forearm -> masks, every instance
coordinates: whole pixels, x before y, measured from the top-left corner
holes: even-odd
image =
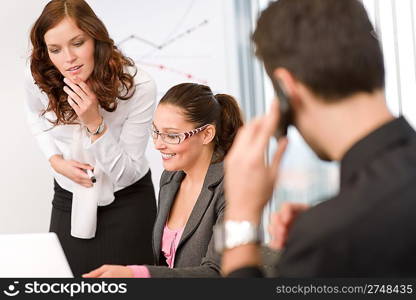
[[[57,154],[61,155],[62,153],[58,148],[56,144],[54,139],[49,130],[51,129],[52,125],[46,123],[46,121],[39,116],[40,112],[32,111],[26,106],[26,113],[27,123],[29,127],[31,132],[35,139],[38,145],[45,157],[49,160],[53,156]]]
[[[114,185],[126,187],[134,183],[137,179],[142,177],[148,171],[148,163],[144,156],[144,152],[146,148],[146,143],[142,142],[131,143],[135,145],[134,149],[128,145],[116,139],[111,131],[111,128],[107,126],[103,134],[92,143],[89,141],[89,146],[85,149],[90,152],[95,159],[96,163],[110,178]]]
[[[116,185],[125,187],[133,183],[140,178],[144,176],[148,169],[148,164],[145,156],[145,152],[149,138],[149,129],[152,119],[155,103],[155,95],[144,86],[136,91],[135,95],[128,102],[128,111],[132,112],[127,115],[127,119],[124,115],[119,116],[126,119],[122,126],[121,131],[113,128],[111,122],[104,120],[105,128],[102,134],[98,135],[92,137],[86,150],[90,151],[104,172],[111,178],[112,182]]]
[[[250,266],[260,266],[261,264],[260,246],[256,244],[246,244],[248,245],[243,245],[230,249],[226,249],[223,254],[222,261],[222,271],[225,276],[237,269]],[[238,208],[230,207],[225,210],[226,212],[224,220],[227,221],[231,220],[234,221],[248,221],[257,226],[259,226],[261,217],[261,213],[259,212]]]
[[[259,251],[259,246],[252,244],[248,244],[224,251],[222,264],[223,274],[226,276],[232,272],[238,269],[251,266],[260,266],[261,262]]]
[[[54,154],[56,155],[52,155],[48,160],[50,164],[51,167],[58,173],[60,173],[57,167],[57,163],[64,158],[63,157],[61,154]]]

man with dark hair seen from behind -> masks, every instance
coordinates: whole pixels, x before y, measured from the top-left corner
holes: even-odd
[[[276,270],[279,276],[288,277],[414,277],[416,273],[416,143],[416,133],[403,117],[395,118],[388,110],[385,99],[383,57],[379,42],[363,5],[357,0],[280,0],[271,4],[260,17],[253,37],[257,52],[275,86],[279,83],[287,94],[292,110],[292,123],[317,155],[324,160],[341,161],[340,191],[338,195],[301,213],[291,228]],[[227,204],[223,228],[225,244],[223,260],[223,272],[230,277],[261,276],[259,250],[254,238],[241,235],[258,226],[263,208],[271,196],[277,178],[278,167],[287,142],[286,138],[281,138],[275,156],[270,164],[265,164],[264,157],[269,140],[275,132],[279,117],[278,100],[274,103],[269,113],[245,126],[240,132],[225,162],[225,189]]]

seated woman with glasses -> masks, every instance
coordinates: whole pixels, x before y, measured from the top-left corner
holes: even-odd
[[[209,87],[192,83],[184,83],[172,87],[162,98],[155,112],[151,133],[156,148],[161,153],[165,170],[162,174],[160,184],[158,212],[153,231],[153,250],[155,258],[155,265],[127,266],[105,265],[83,276],[86,277],[211,277],[220,276],[220,258],[214,248],[212,236],[213,226],[221,221],[223,217],[225,203],[223,185],[223,159],[230,147],[238,130],[243,124],[241,113],[237,103],[233,97],[223,94],[214,95]]]

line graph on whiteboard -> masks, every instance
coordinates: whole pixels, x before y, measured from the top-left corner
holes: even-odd
[[[234,72],[237,59],[234,51],[235,43],[235,27],[234,17],[231,10],[232,1],[216,0],[177,0],[173,1],[161,0],[125,0],[121,1],[107,0],[87,0],[109,31],[111,37],[122,53],[134,60],[139,68],[150,74],[155,81],[157,88],[157,101],[161,98],[169,88],[177,84],[185,82],[193,82],[209,85],[214,93],[231,93],[237,90],[235,81],[237,77]],[[163,170],[160,154],[153,147],[153,143],[149,142],[146,152],[152,171],[152,179],[157,191],[160,176]]]
[[[199,28],[210,23],[207,19],[198,24],[179,33],[160,44],[156,44],[155,42],[147,40],[144,38],[137,35],[133,34],[124,39],[117,44],[118,49],[122,49],[123,44],[135,41],[142,44],[149,46],[155,50],[141,56],[137,59],[134,59],[138,65],[156,69],[162,72],[169,72],[176,75],[181,76],[185,79],[199,83],[204,84],[208,84],[208,80],[203,78],[199,78],[198,76],[186,71],[175,68],[164,64],[158,63],[154,63],[146,61],[146,57],[149,57],[157,51],[164,51],[169,45],[173,44],[181,39],[185,38],[190,35]],[[158,55],[152,57],[161,58],[180,58],[173,56],[162,56]],[[188,59],[195,59],[195,56],[191,57],[188,57]],[[184,59],[183,55],[181,58]]]
[[[218,51],[222,51],[223,47],[217,48],[219,35],[218,30],[221,26],[216,19],[217,13],[209,10],[206,1],[199,0],[183,1],[168,2],[163,1],[165,7],[164,11],[170,11],[174,13],[157,16],[156,14],[164,12],[157,11],[152,18],[162,20],[164,25],[156,26],[143,25],[133,26],[138,29],[115,39],[117,47],[127,56],[134,60],[137,65],[150,73],[157,83],[159,96],[172,86],[182,82],[193,82],[208,85],[212,84],[212,76],[216,73],[218,61]]]

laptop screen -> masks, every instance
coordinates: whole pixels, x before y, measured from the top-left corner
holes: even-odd
[[[33,234],[0,234],[0,277],[20,278],[27,277],[38,278],[55,277],[66,278],[73,277],[72,273],[62,248],[55,233],[37,233]]]

